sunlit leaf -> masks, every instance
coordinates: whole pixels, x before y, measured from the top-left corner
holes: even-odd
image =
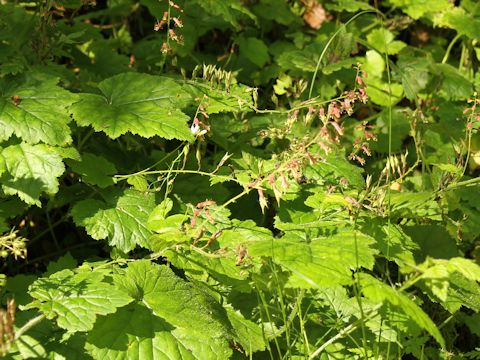
[[[145,193],[134,190],[126,190],[120,193],[107,193],[104,201],[92,199],[83,200],[77,203],[72,209],[73,218],[76,224],[85,227],[90,236],[97,240],[103,239],[107,239],[110,245],[118,247],[122,251],[127,252],[131,250],[137,245],[144,246],[148,246],[148,239],[152,233],[147,227],[147,221],[150,213],[154,208],[155,204],[153,194]]]
[[[75,120],[79,125],[86,126],[91,125],[95,130],[105,132],[110,138],[116,138],[128,132],[145,137],[152,137],[156,135],[169,139],[192,140],[193,136],[186,122],[189,118],[179,108],[185,105],[186,95],[175,81],[168,78],[144,74],[124,73],[105,80],[98,84],[99,94],[79,94],[80,100],[71,107]]]

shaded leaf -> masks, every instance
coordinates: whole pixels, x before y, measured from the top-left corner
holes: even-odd
[[[445,345],[445,340],[435,324],[422,309],[405,294],[397,290],[367,274],[361,274],[360,281],[362,291],[365,296],[373,301],[380,302],[387,302],[398,308],[416,322],[416,324],[428,332],[433,336],[443,348]]]
[[[81,156],[81,161],[71,160],[66,161],[72,170],[80,175],[83,181],[93,185],[97,185],[102,188],[105,188],[115,183],[112,177],[117,171],[114,165],[103,157],[88,153],[83,153]]]
[[[240,37],[236,40],[239,46],[241,55],[248,59],[260,68],[264,66],[269,60],[268,48],[262,40],[252,37],[244,38],[246,37]]]

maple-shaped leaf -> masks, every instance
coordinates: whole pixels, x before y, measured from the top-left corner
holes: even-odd
[[[52,145],[64,145],[71,142],[70,131],[68,124],[71,120],[67,108],[77,99],[75,95],[58,86],[58,79],[34,74],[25,81],[13,80],[0,80],[0,140],[6,140],[13,134],[27,142],[33,144],[41,142]]]
[[[189,97],[175,81],[169,78],[137,73],[123,73],[104,80],[98,84],[99,94],[84,93],[79,95],[80,101],[74,104],[71,108],[75,121],[80,125],[85,126],[91,125],[95,130],[104,132],[111,138],[116,138],[128,132],[149,138],[156,135],[168,139],[193,140],[193,135],[186,123],[188,116],[178,109],[184,106]]]
[[[57,149],[51,147],[43,144],[32,145],[25,143],[21,143],[16,145],[12,145],[0,150],[0,158],[4,158],[0,163],[0,169],[3,162],[3,173],[0,179],[4,193],[8,195],[18,195],[20,199],[29,204],[33,204],[40,206],[39,196],[44,192],[48,194],[55,194],[58,190],[58,182],[57,178],[63,173],[65,168]]]
[[[140,260],[129,264],[127,269],[122,273],[114,276],[114,284],[134,298],[136,302],[119,310],[114,314],[99,318],[87,339],[87,350],[94,358],[103,359],[220,359],[229,359],[232,352],[228,345],[232,337],[231,330],[226,313],[212,297],[177,276],[166,266],[161,266],[146,260]]]
[[[274,262],[288,270],[292,273],[287,286],[305,288],[326,287],[341,284],[346,285],[352,283],[351,272],[356,266],[372,269],[374,262],[374,255],[378,252],[369,246],[374,243],[373,238],[357,231],[344,230],[332,235],[313,238],[308,242],[300,241],[293,233],[291,237],[288,232],[283,238],[266,240],[261,237],[255,239],[255,233],[249,239],[243,243],[249,256],[255,257],[259,256],[266,257],[271,257]]]
[[[85,227],[88,234],[97,240],[106,239],[111,246],[115,246],[124,252],[130,251],[137,245],[148,247],[148,239],[152,233],[147,227],[148,216],[153,210],[155,206],[154,195],[150,193],[144,193],[132,189],[128,189],[120,193],[116,192],[106,192],[104,195],[105,201],[90,199],[79,201],[72,209],[72,213],[74,221],[77,225]]]
[[[97,315],[103,315],[115,312],[117,307],[121,307],[131,302],[132,298],[125,292],[108,283],[103,281],[104,274],[100,272],[82,272],[76,273],[67,269],[56,273],[47,278],[41,278],[35,281],[29,288],[29,293],[35,300],[24,308],[28,309],[37,308],[42,312],[50,319],[56,318],[59,327],[72,331],[86,331],[91,330],[95,322]]]

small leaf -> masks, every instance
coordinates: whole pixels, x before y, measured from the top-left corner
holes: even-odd
[[[269,60],[268,48],[263,41],[257,38],[251,37],[246,38],[244,37],[240,37],[236,39],[237,43],[238,43],[241,55],[252,62],[260,68],[264,66]]]
[[[148,189],[148,182],[143,175],[134,175],[130,176],[126,179],[128,184],[133,186],[135,190],[142,191],[147,191]]]
[[[374,29],[367,35],[367,39],[370,44],[373,45],[376,50],[393,55],[398,53],[402,48],[406,46],[406,44],[400,41],[394,41],[394,34],[389,31],[390,30],[383,28],[378,29]]]
[[[193,136],[186,123],[188,116],[178,109],[185,105],[185,99],[186,95],[174,80],[163,77],[134,73],[125,73],[103,80],[98,86],[101,94],[80,94],[80,100],[71,107],[75,120],[79,125],[86,126],[90,125],[97,131],[103,131],[111,138],[116,138],[128,132],[145,137],[152,137],[156,135],[168,139],[193,140]]]
[[[163,226],[161,224],[173,207],[173,201],[169,198],[165,198],[160,204],[156,206],[149,216],[147,224],[148,228],[159,233]]]
[[[152,233],[146,226],[148,217],[155,205],[154,200],[154,195],[150,193],[142,193],[132,189],[128,189],[120,193],[112,193],[106,194],[106,201],[89,199],[78,202],[72,209],[72,215],[76,225],[85,226],[88,234],[97,240],[104,239],[108,239],[109,245],[118,247],[121,251],[126,252],[130,251],[137,245],[146,247],[148,244],[148,239]]]

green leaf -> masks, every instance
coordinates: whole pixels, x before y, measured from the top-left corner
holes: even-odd
[[[335,3],[328,4],[328,9],[336,10],[337,11],[341,11],[343,10],[349,12],[357,12],[360,10],[364,10],[373,9],[372,6],[367,3],[363,1],[353,0],[336,0]]]
[[[391,113],[386,110],[381,112],[376,121],[375,131],[377,136],[377,142],[371,142],[371,149],[384,153],[388,153],[390,148],[392,152],[401,151],[403,142],[409,135],[410,131],[409,109],[399,108],[393,108]],[[391,131],[390,128],[390,113],[391,115]]]
[[[185,91],[189,92],[193,98],[199,98],[201,102],[200,103],[206,110],[210,114],[214,114],[224,112],[229,112],[250,111],[253,105],[252,98],[252,89],[249,87],[242,84],[231,84],[227,89],[220,85],[215,87],[198,80],[193,84],[189,84],[184,87]]]
[[[41,342],[34,338],[26,334],[24,334],[19,338],[15,341],[15,345],[16,349],[19,353],[22,359],[37,358],[47,358],[47,353]]]
[[[147,225],[148,228],[156,233],[149,238],[149,249],[155,252],[160,252],[173,245],[182,243],[191,240],[191,237],[184,232],[182,225],[188,220],[188,216],[184,214],[175,214],[162,219],[162,213],[167,209],[157,207],[151,214],[148,220]]]
[[[156,135],[168,139],[193,140],[193,136],[186,122],[189,118],[179,108],[185,105],[185,94],[177,83],[173,80],[168,78],[136,73],[123,73],[107,79],[99,83],[98,88],[101,94],[80,94],[80,100],[71,107],[75,120],[79,125],[86,126],[90,125],[97,131],[103,131],[111,138],[116,138],[128,132],[145,137],[152,137]]]
[[[362,291],[365,296],[375,302],[387,302],[393,305],[412,319],[419,326],[429,332],[442,347],[445,347],[445,340],[435,324],[421,308],[407,296],[401,292],[367,274],[361,274],[360,281]]]
[[[165,198],[160,204],[156,206],[149,216],[147,224],[148,228],[153,231],[160,232],[164,227],[162,224],[165,219],[170,211],[172,210],[173,206],[173,201],[169,198]]]
[[[400,50],[406,46],[406,44],[400,41],[394,41],[394,34],[389,31],[390,30],[383,28],[378,29],[374,29],[367,35],[367,39],[370,44],[374,46],[375,49],[380,51],[383,53],[387,53],[391,55],[397,54]]]
[[[443,11],[447,9],[451,10],[452,4],[447,0],[437,0],[433,1],[429,0],[391,0],[391,4],[402,9],[406,13],[414,19],[418,19],[423,16],[431,14],[435,14]]]
[[[156,265],[146,260],[140,260],[129,264],[127,269],[121,274],[114,276],[114,284],[135,298],[136,302],[119,310],[114,314],[98,319],[93,329],[88,336],[88,343],[86,347],[89,353],[96,358],[135,359],[228,359],[232,353],[228,343],[233,336],[232,330],[225,312],[213,298],[175,275],[168,267]]]
[[[365,222],[361,229],[375,238],[377,242],[377,247],[384,256],[389,260],[396,261],[399,266],[403,266],[405,262],[408,264],[415,264],[414,253],[419,248],[418,244],[411,239],[408,235],[404,233],[403,229],[399,226],[395,224],[387,224],[381,219],[367,218],[361,222]]]
[[[298,21],[298,17],[291,11],[287,3],[283,2],[279,2],[275,0],[263,0],[254,5],[253,9],[257,16],[261,18],[272,20],[283,25],[288,25],[296,21]]]
[[[441,278],[447,276],[452,273],[457,272],[461,274],[466,278],[473,281],[480,281],[480,266],[475,263],[472,260],[458,257],[447,260],[439,259],[430,259],[426,261],[427,269],[423,273],[421,277],[426,279],[429,278]]]
[[[403,87],[401,84],[384,82],[382,79],[371,77],[365,79],[368,86],[367,93],[371,99],[371,101],[378,105],[385,106],[393,106],[402,99],[403,93]]]
[[[149,214],[155,208],[154,195],[150,193],[143,193],[132,189],[128,189],[120,193],[107,193],[104,201],[89,199],[78,202],[72,209],[72,215],[75,223],[86,228],[88,234],[97,240],[104,239],[108,239],[109,245],[118,247],[122,252],[127,252],[139,245],[145,247],[149,246],[148,239],[152,233],[146,226]]]
[[[24,308],[27,309],[37,308],[46,315],[48,319],[56,318],[59,327],[71,331],[87,331],[92,329],[96,319],[97,315],[103,315],[115,312],[117,308],[126,305],[133,300],[124,292],[108,283],[103,281],[103,274],[96,272],[83,272],[75,273],[70,270],[63,270],[54,274],[47,278],[41,278],[35,281],[29,288],[29,293],[35,300]]]
[[[259,67],[263,67],[269,60],[268,48],[262,40],[252,37],[244,38],[246,37],[240,37],[236,39],[237,43],[238,43],[241,55],[249,60]]]
[[[473,91],[472,83],[463,76],[457,69],[452,66],[448,64],[435,64],[435,69],[437,73],[441,76],[443,80],[441,90],[447,95],[448,99],[453,100],[461,100],[469,98],[472,95]]]
[[[184,344],[183,340],[189,338],[163,319],[154,315],[151,310],[141,303],[136,303],[118,310],[115,314],[98,319],[93,330],[89,332],[87,340],[86,349],[91,356],[96,359],[140,360],[147,359],[177,359],[185,360],[202,359],[199,351],[206,351],[203,355],[213,359],[219,358],[213,350],[207,348],[203,349],[200,342],[192,346],[194,339]],[[190,336],[196,335],[193,331]]]
[[[41,205],[39,198],[43,192],[53,196],[58,190],[58,177],[63,174],[65,168],[61,157],[56,153],[55,149],[43,144],[31,145],[24,143],[9,146],[1,150],[0,156],[4,158],[5,164],[5,171],[0,179],[3,191],[9,195],[18,195],[20,199],[29,204]]]
[[[245,271],[241,267],[237,265],[237,257],[234,253],[235,247],[231,248],[225,248],[225,255],[212,257],[208,253],[202,254],[195,251],[190,251],[182,249],[167,250],[162,253],[174,266],[182,269],[191,276],[197,275],[201,277],[206,275],[210,276],[225,285],[231,286],[240,291],[250,292],[251,288],[248,282],[249,273]]]
[[[97,185],[101,188],[105,188],[114,184],[114,181],[112,177],[117,171],[114,165],[103,157],[88,153],[83,153],[81,157],[81,161],[69,160],[66,161],[73,171],[80,175],[83,181],[93,185]]]
[[[227,312],[228,317],[232,325],[239,337],[239,342],[248,355],[254,352],[264,350],[266,345],[263,333],[261,327],[255,323],[247,319],[238,311],[233,310],[232,308],[228,307]]]
[[[313,238],[308,242],[300,241],[286,237],[281,239],[272,239],[268,241],[249,241],[245,243],[249,256],[269,256],[274,261],[293,273],[288,286],[305,288],[334,286],[340,284],[350,284],[352,280],[351,271],[355,268],[356,264],[360,267],[371,269],[374,263],[374,255],[378,252],[370,247],[374,242],[372,238],[359,232],[349,231],[341,231],[330,236]]]
[[[322,161],[308,167],[305,171],[305,175],[308,179],[321,180],[334,176],[335,178],[339,180],[343,177],[348,183],[348,185],[358,189],[363,189],[365,182],[363,175],[364,169],[361,168],[352,164],[343,157],[337,154],[330,154]]]
[[[449,234],[443,226],[434,224],[428,225],[422,225],[404,226],[403,231],[414,240],[419,246],[420,250],[416,255],[416,262],[423,262],[428,257],[439,259],[446,259],[458,256],[458,251],[456,241]]]
[[[6,140],[13,134],[25,141],[32,144],[41,142],[52,145],[64,145],[71,142],[69,123],[70,119],[67,108],[76,100],[77,96],[56,85],[59,79],[38,75],[38,78],[34,78],[35,74],[22,84],[14,81],[8,82],[0,80],[1,95],[0,100],[0,140]]]
[[[426,217],[435,220],[441,220],[441,215],[440,217],[441,210],[438,202],[434,200],[435,195],[431,192],[403,192],[399,193],[392,193],[390,197],[391,211],[397,216],[401,216],[410,218],[421,217]]]
[[[462,7],[454,7],[454,8],[440,13],[434,18],[434,22],[436,26],[451,28],[457,31],[459,35],[464,35],[472,39],[476,39],[480,38],[480,19],[471,15],[473,14],[466,12]]]
[[[411,100],[415,100],[421,90],[425,89],[430,79],[430,62],[428,57],[424,56],[419,56],[419,54],[413,54],[410,56],[400,56],[394,68],[399,73],[404,91],[407,98]]]
[[[134,175],[133,176],[129,176],[127,179],[127,184],[132,185],[135,190],[142,191],[147,191],[149,186],[148,182],[143,175]]]
[[[78,265],[77,262],[70,253],[71,252],[67,252],[67,253],[55,261],[51,261],[48,265],[47,270],[44,274],[44,276],[47,276],[62,270],[67,269],[72,269],[76,267]]]
[[[294,50],[288,49],[282,53],[275,59],[278,64],[283,68],[287,70],[293,69],[300,70],[307,72],[314,72],[316,68],[318,58],[323,49],[323,44],[314,43],[305,47],[304,49],[300,50]]]
[[[380,78],[385,70],[386,67],[385,62],[385,58],[378,52],[374,50],[367,50],[364,67],[368,74],[375,77]]]
[[[309,196],[305,202],[306,205],[311,207],[315,209],[325,210],[330,208],[337,209],[343,209],[349,207],[350,203],[346,200],[344,195],[336,193],[331,193],[319,192],[315,194],[310,196]]]
[[[229,23],[236,28],[240,27],[238,20],[245,16],[255,20],[255,16],[238,0],[195,0],[191,2],[196,3],[202,7],[207,14],[211,15],[216,16]]]

